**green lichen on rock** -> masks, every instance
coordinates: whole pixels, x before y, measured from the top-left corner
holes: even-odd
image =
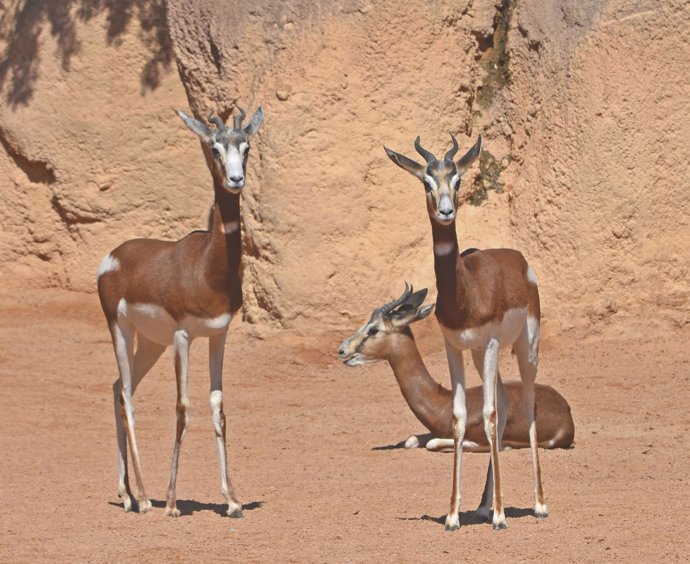
[[[510,22],[516,2],[509,0],[502,0],[496,7],[493,25],[493,33],[487,36],[478,37],[479,48],[481,52],[479,63],[487,74],[477,92],[477,101],[480,108],[485,109],[490,106],[496,94],[506,86],[510,80],[509,63],[509,57],[506,47]]]
[[[480,174],[476,180],[474,189],[468,200],[471,205],[478,206],[487,199],[489,190],[493,190],[497,193],[503,192],[504,187],[504,183],[500,178],[501,174],[508,166],[509,160],[504,164],[496,159],[489,151],[484,150],[480,153],[479,162]]]

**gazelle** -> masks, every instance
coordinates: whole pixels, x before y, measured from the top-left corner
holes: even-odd
[[[418,350],[410,325],[427,317],[434,306],[421,306],[427,294],[427,288],[413,293],[412,287],[406,285],[404,293],[397,299],[373,310],[369,319],[357,332],[343,342],[339,349],[339,355],[347,366],[357,366],[383,360],[389,363],[404,398],[417,419],[430,431],[430,435],[413,435],[405,441],[405,448],[424,446],[429,450],[435,451],[453,448],[452,393],[432,378]],[[570,407],[564,397],[551,387],[535,384],[535,397],[537,408],[536,422],[540,448],[568,448],[574,443],[574,425]],[[520,382],[510,381],[503,384],[507,401],[507,421],[501,444],[501,449],[526,448],[530,445],[526,413],[522,399],[523,390]],[[483,425],[483,391],[481,386],[466,389],[467,423],[462,446],[463,450],[473,452],[489,452],[489,447]],[[480,374],[482,366],[476,366]]]
[[[435,273],[438,293],[435,313],[444,335],[452,383],[453,406],[454,465],[450,508],[445,524],[447,531],[459,528],[462,446],[467,424],[463,351],[471,350],[475,366],[480,366],[483,382],[483,421],[491,455],[489,470],[493,487],[493,529],[504,529],[506,524],[498,455],[507,415],[506,399],[497,386],[499,348],[512,345],[517,357],[523,389],[523,398],[527,418],[532,458],[535,506],[535,516],[542,518],[548,515],[542,486],[535,415],[534,385],[538,360],[540,309],[536,275],[519,251],[508,249],[468,250],[459,255],[455,221],[462,176],[479,155],[482,145],[481,134],[473,147],[460,159],[454,160],[458,147],[457,140],[451,134],[453,145],[441,161],[421,146],[419,136],[415,141],[415,148],[426,161],[424,165],[386,148],[387,155],[394,163],[413,175],[423,183],[426,194],[426,205],[432,228]],[[483,499],[477,511],[481,518],[488,519],[490,515],[490,499]]]
[[[189,392],[188,369],[189,349],[193,340],[200,337],[209,337],[210,403],[219,459],[222,492],[228,505],[227,514],[231,517],[242,517],[242,507],[235,494],[227,466],[225,419],[223,407],[222,372],[225,339],[230,321],[242,304],[241,270],[240,194],[244,185],[250,139],[256,134],[263,120],[263,111],[260,106],[247,126],[242,128],[243,112],[234,117],[233,127],[228,129],[220,117],[208,115],[214,129],[178,110],[177,114],[212,153],[212,170],[215,198],[210,231],[195,231],[178,241],[135,239],[123,243],[104,258],[97,273],[99,297],[110,330],[120,375],[113,385],[114,403],[118,445],[119,481],[118,492],[123,501],[125,512],[132,509],[132,494],[128,480],[127,447],[129,443],[138,491],[138,510],[143,513],[151,509],[151,503],[145,493],[135,435],[132,397],[138,385],[169,345],[173,345],[177,390],[177,425],[165,514],[176,517],[181,514],[176,505],[176,478],[181,443],[189,423]]]

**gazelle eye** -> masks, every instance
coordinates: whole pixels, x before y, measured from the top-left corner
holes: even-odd
[[[371,336],[376,335],[379,331],[380,330],[376,327],[370,327],[368,331],[368,335]]]
[[[431,192],[432,188],[430,184],[429,184],[427,180],[424,180],[423,182],[424,188],[427,193]]]

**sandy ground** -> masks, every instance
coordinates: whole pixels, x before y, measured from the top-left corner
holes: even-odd
[[[110,341],[94,295],[49,291],[0,293],[0,376],[3,386],[0,402],[2,496],[0,562],[61,562],[172,561],[385,562],[534,560],[589,562],[687,560],[690,555],[688,536],[690,418],[688,414],[690,371],[687,333],[641,341],[614,342],[553,340],[543,345],[539,381],[556,386],[572,404],[576,427],[576,448],[541,452],[550,517],[540,522],[531,515],[531,481],[528,451],[506,452],[502,458],[509,529],[495,533],[488,524],[478,524],[471,513],[480,497],[488,454],[465,454],[461,530],[447,534],[442,527],[450,493],[452,455],[391,448],[420,427],[405,405],[386,364],[349,370],[330,354],[347,333],[310,340],[306,349],[296,338],[278,334],[264,341],[247,338],[238,322],[227,342],[225,382],[231,464],[234,482],[245,509],[244,520],[223,518],[216,456],[207,401],[206,344],[198,341],[192,351],[193,424],[183,446],[178,487],[180,519],[165,518],[163,508],[174,434],[174,378],[168,352],[141,385],[136,399],[138,432],[147,489],[155,506],[147,515],[124,512],[116,494],[115,439],[110,388],[116,372]],[[438,331],[430,324],[421,345],[433,375],[447,381]],[[501,366],[508,377],[516,377],[515,364],[505,357]]]

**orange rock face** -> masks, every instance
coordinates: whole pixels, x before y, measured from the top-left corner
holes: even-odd
[[[685,77],[690,69],[688,43],[679,39],[677,22],[687,20],[687,9],[680,0],[644,11],[637,3],[532,1],[496,8],[493,2],[371,2],[253,2],[251,7],[207,0],[170,0],[85,8],[11,2],[0,24],[0,197],[0,281],[7,285],[53,286],[93,292],[96,268],[106,251],[132,237],[180,238],[193,229],[205,228],[212,196],[210,178],[200,146],[171,110],[190,107],[200,117],[212,109],[227,118],[237,103],[250,111],[263,104],[267,118],[251,152],[244,206],[246,328],[259,333],[281,326],[302,334],[350,327],[376,304],[398,292],[404,280],[434,289],[431,237],[421,185],[388,162],[382,144],[414,157],[414,137],[438,155],[446,151],[452,131],[466,149],[481,131],[487,152],[464,179],[467,193],[489,190],[480,206],[464,205],[457,224],[462,247],[513,246],[522,250],[539,276],[546,334],[569,330],[618,334],[683,327],[688,321],[689,206],[687,197],[690,130],[684,125],[689,106]]]

